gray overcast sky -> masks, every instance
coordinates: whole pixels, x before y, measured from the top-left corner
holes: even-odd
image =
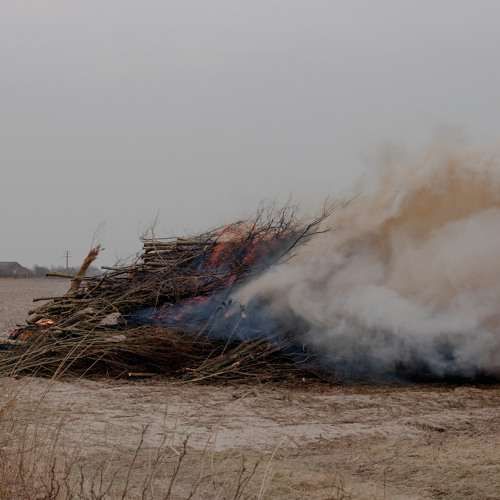
[[[470,142],[498,140],[500,128],[500,2],[496,0],[345,0],[154,1],[150,0],[0,0],[0,156],[1,176],[0,261],[17,260],[25,266],[63,264],[62,250],[73,251],[73,264],[79,264],[89,248],[95,229],[105,220],[101,241],[107,249],[97,264],[110,264],[141,249],[138,234],[159,214],[158,233],[163,236],[205,229],[251,213],[262,199],[287,198],[289,194],[309,207],[320,206],[326,193],[336,194],[369,168],[367,162],[386,141],[421,149],[441,126],[458,127]]]

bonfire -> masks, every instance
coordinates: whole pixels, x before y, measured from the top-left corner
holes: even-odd
[[[262,209],[250,220],[240,221],[188,238],[158,238],[153,235],[142,239],[143,249],[131,264],[103,267],[103,275],[85,276],[87,269],[99,254],[100,246],[93,248],[76,276],[52,273],[71,280],[69,291],[61,297],[40,297],[33,301],[48,301],[29,312],[29,318],[1,345],[0,374],[28,373],[42,375],[64,374],[78,376],[147,377],[161,375],[192,381],[251,379],[263,380],[314,376],[332,379],[333,375],[325,373],[291,325],[277,321],[263,321],[256,309],[238,302],[237,289],[273,265],[291,259],[301,245],[323,230],[321,224],[336,206],[325,207],[320,216],[308,221],[298,220],[295,208],[287,205],[280,209]]]

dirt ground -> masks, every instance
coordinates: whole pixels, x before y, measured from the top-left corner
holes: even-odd
[[[27,404],[34,404],[44,393],[43,408],[52,417],[60,415],[65,417],[65,439],[81,442],[83,453],[90,458],[116,460],[134,450],[142,436],[147,449],[153,449],[163,437],[168,435],[173,448],[179,449],[185,439],[193,457],[187,465],[192,471],[181,476],[173,498],[185,498],[201,459],[209,454],[212,469],[219,463],[236,464],[244,457],[263,462],[257,485],[250,486],[247,498],[317,499],[336,498],[378,498],[401,499],[440,498],[500,498],[500,385],[482,385],[420,384],[403,386],[343,385],[323,385],[306,381],[294,387],[282,385],[191,385],[165,380],[62,380],[48,386],[48,380],[31,378],[18,381]],[[61,282],[0,280],[0,331],[4,332],[23,319],[33,297],[61,293]],[[212,498],[208,492],[199,498]]]

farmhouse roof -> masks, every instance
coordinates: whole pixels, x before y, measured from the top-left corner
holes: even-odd
[[[33,275],[31,271],[21,265],[16,261],[0,261],[0,274],[11,274],[16,276],[29,277]]]

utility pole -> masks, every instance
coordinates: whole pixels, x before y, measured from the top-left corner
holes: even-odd
[[[63,251],[63,257],[65,258],[66,262],[66,270],[68,270],[69,266],[69,259],[71,256],[71,251],[67,250]]]

